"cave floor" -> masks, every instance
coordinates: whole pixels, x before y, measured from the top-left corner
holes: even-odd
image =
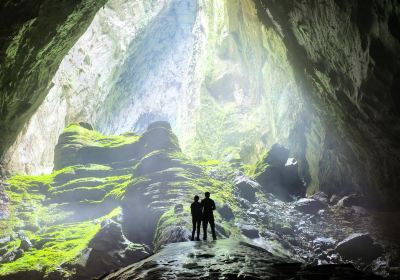
[[[146,273],[146,279],[198,279],[199,274],[212,279],[232,279],[234,275],[251,279],[265,279],[266,275],[273,277],[296,277],[300,275],[331,275],[333,270],[344,278],[347,272],[351,276],[357,275],[356,268],[364,272],[393,277],[399,276],[400,252],[398,212],[377,212],[358,206],[330,202],[324,193],[316,193],[308,198],[281,200],[255,178],[231,164],[219,162],[197,162],[186,157],[181,151],[176,137],[167,123],[152,125],[143,135],[104,136],[83,126],[72,125],[66,129],[56,150],[58,156],[55,170],[50,174],[35,176],[15,175],[4,184],[5,194],[0,188],[0,202],[2,235],[0,239],[0,279],[38,279],[88,279],[130,265],[132,266],[110,275],[107,279],[139,279]],[[214,243],[188,242],[191,231],[190,204],[194,195],[200,195],[208,190],[216,203],[215,219],[218,241]],[[337,247],[352,235],[361,236],[361,243],[353,239],[346,243],[351,251],[360,251],[355,258]],[[367,252],[379,247],[379,252]]]
[[[142,261],[105,277],[104,280],[130,279],[146,279],[150,280],[155,279],[161,280],[166,279],[332,279],[348,279],[352,278],[361,279],[379,279],[379,277],[370,275],[365,275],[348,264],[325,265],[319,266],[311,266],[296,262],[289,259],[275,256],[269,252],[260,248],[241,241],[229,239],[206,242],[201,241],[191,242],[184,242],[169,244],[157,253]]]

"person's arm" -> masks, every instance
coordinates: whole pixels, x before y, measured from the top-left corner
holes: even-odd
[[[193,212],[194,208],[193,210],[193,204],[191,204],[191,214],[193,217]]]
[[[212,210],[215,210],[216,208],[215,203],[212,199]]]

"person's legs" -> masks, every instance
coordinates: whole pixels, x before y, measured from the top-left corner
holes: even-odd
[[[213,240],[216,240],[215,226],[214,219],[210,219],[209,221],[212,233]]]
[[[199,219],[196,221],[197,229],[196,240],[199,240],[200,233],[201,219]]]
[[[192,234],[191,239],[193,242],[195,233],[196,227],[196,222],[195,218],[192,217]]]
[[[207,240],[207,231],[208,221],[207,219],[203,219],[203,240]]]

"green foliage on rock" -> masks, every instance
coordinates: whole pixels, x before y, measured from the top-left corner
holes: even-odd
[[[219,209],[223,207],[234,213],[238,211],[237,203],[233,196],[232,180],[234,171],[231,164],[226,161],[211,160],[205,161],[194,161],[181,152],[177,139],[169,126],[164,123],[157,123],[150,126],[142,136],[128,134],[117,136],[105,136],[93,130],[74,124],[67,127],[61,136],[55,154],[69,155],[62,158],[62,168],[54,170],[51,174],[32,176],[16,175],[9,179],[6,192],[10,200],[10,212],[8,218],[0,223],[4,237],[11,236],[11,241],[1,249],[10,255],[0,266],[0,278],[23,273],[35,273],[45,278],[53,277],[60,271],[65,279],[73,279],[85,269],[89,245],[101,228],[101,223],[107,219],[119,220],[124,231],[131,242],[152,246],[155,250],[167,243],[187,240],[191,224],[190,208],[194,195],[203,196],[204,192],[210,191]],[[233,219],[226,217],[216,210],[215,215],[219,236],[230,236],[238,233]],[[99,161],[98,154],[86,153],[87,149],[94,149],[101,154],[111,151],[130,151],[122,157],[111,156]],[[143,246],[139,246],[137,250],[143,250]],[[85,159],[82,163],[82,153]]]
[[[136,144],[141,137],[130,134],[105,136],[96,131],[88,129],[77,124],[70,124],[60,136],[55,152],[55,159],[54,161],[55,169],[59,169],[72,164],[90,164],[88,163],[102,164],[117,161],[123,161],[134,157],[133,153],[135,148],[135,142]]]
[[[2,55],[0,59],[0,85],[0,125],[2,129],[2,136],[0,140],[0,157],[16,138],[18,134],[46,96],[50,82],[64,56],[87,28],[97,11],[107,1],[90,1],[68,2],[60,1],[52,2],[40,0],[33,2],[20,2],[12,5],[8,2],[0,2],[0,16],[8,27],[1,30],[0,35]]]

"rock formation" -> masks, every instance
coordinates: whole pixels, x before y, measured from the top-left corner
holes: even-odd
[[[358,272],[342,263],[352,262],[357,269],[394,278],[399,277],[398,209],[400,204],[400,140],[400,79],[400,4],[398,0],[303,0],[204,0],[14,1],[5,0],[0,5],[0,279],[85,279],[99,276],[156,253],[153,257],[108,277],[147,273],[153,277],[178,273],[182,277],[197,277],[204,267],[215,266],[206,244],[174,243],[187,241],[191,224],[188,206],[194,195],[210,191],[217,205],[216,220],[218,237],[230,239],[210,245],[221,251],[231,243],[237,247],[238,257],[226,266],[227,271],[216,270],[216,275],[253,277],[255,272],[286,273],[291,276],[327,273],[334,269],[355,277]],[[175,262],[168,270],[162,260],[165,254],[181,249],[187,252],[180,260],[190,261],[190,246],[198,246],[196,253],[203,255],[197,266]],[[258,267],[260,254],[269,255],[272,262],[288,262],[287,267]],[[254,257],[256,267],[252,272],[245,255]],[[303,265],[298,262],[322,266],[321,270]],[[225,256],[214,254],[218,261],[226,262]],[[244,260],[243,273],[236,267]]]
[[[218,238],[232,238],[215,245],[225,247],[242,239],[268,251],[272,262],[286,262],[301,261],[317,264],[339,264],[346,260],[354,259],[347,253],[360,242],[346,234],[362,229],[371,231],[368,243],[378,239],[386,233],[378,227],[373,227],[373,216],[367,211],[357,211],[348,207],[328,206],[327,199],[322,193],[311,199],[302,199],[284,202],[280,192],[257,183],[255,173],[244,174],[232,164],[213,161],[201,162],[190,159],[182,151],[169,123],[155,122],[141,135],[130,133],[106,136],[99,133],[85,123],[69,125],[60,136],[55,152],[55,169],[51,174],[36,176],[17,175],[10,178],[4,190],[8,200],[8,215],[1,220],[0,225],[4,233],[0,243],[1,256],[0,279],[17,279],[28,276],[32,279],[85,279],[103,274],[138,261],[153,252],[163,254],[193,245],[177,245],[165,251],[163,245],[189,240],[191,227],[190,204],[194,196],[209,190],[218,207],[215,213]],[[397,246],[394,242],[379,244],[372,258],[370,254],[360,262],[355,260],[356,267],[364,269],[376,258],[391,255]],[[277,157],[276,146],[268,154],[266,162],[272,165],[286,161],[287,152],[283,153],[283,157]],[[240,243],[246,255],[259,254],[260,249]],[[296,264],[294,273],[309,269]],[[254,272],[271,269],[270,274],[279,273],[268,266]],[[357,271],[350,267],[343,270],[356,275]],[[230,274],[240,273],[234,269],[226,267]],[[199,244],[200,251],[208,246]],[[244,253],[238,249],[237,254]],[[344,240],[336,244],[336,240]],[[324,273],[332,273],[327,269]]]
[[[398,52],[398,6],[395,1],[357,1],[352,4],[329,0],[313,5],[311,0],[301,3],[257,0],[235,1],[190,1],[178,0],[149,2],[112,0],[96,16],[82,38],[72,47],[73,43],[89,24],[93,14],[103,3],[87,3],[66,9],[63,17],[47,17],[55,7],[44,3],[17,7],[21,16],[13,19],[6,15],[16,6],[3,3],[4,22],[16,26],[3,36],[4,50],[2,77],[3,97],[8,96],[2,103],[2,120],[5,133],[1,150],[8,150],[4,157],[4,164],[11,170],[35,174],[52,168],[53,148],[66,123],[83,121],[95,124],[96,129],[110,133],[135,130],[141,134],[151,121],[170,120],[180,140],[183,150],[192,157],[230,160],[253,164],[275,143],[284,144],[298,163],[298,170],[310,193],[321,190],[331,195],[358,193],[365,196],[368,205],[395,207],[398,196],[394,187],[399,180],[397,172],[399,161],[397,96],[398,80],[393,74],[399,66],[396,56]],[[41,20],[64,23],[67,14],[75,14],[70,18],[81,24],[79,30],[66,28],[65,33],[48,32],[49,24],[40,24]],[[27,45],[46,58],[35,64],[33,59],[24,60]],[[53,34],[40,41],[55,39],[42,48],[58,50],[51,54],[44,52],[35,40],[41,34]],[[33,76],[39,66],[46,74]],[[65,35],[76,38],[65,45]],[[50,122],[44,129],[39,126],[44,119]],[[28,119],[39,106],[38,111],[28,124]],[[14,106],[28,108],[25,114]],[[52,114],[53,107],[58,107],[61,112]],[[70,47],[56,74],[55,70]],[[30,19],[36,23],[27,28]],[[48,97],[39,108],[48,91]],[[19,78],[19,83],[9,82]],[[52,61],[50,68],[45,61]],[[371,18],[366,24],[363,18]],[[26,92],[33,92],[25,98]]]
[[[105,4],[105,0],[100,1],[56,2],[42,0],[35,3],[4,1],[0,4],[1,31],[0,36],[0,63],[1,67],[0,78],[1,91],[0,96],[0,127],[3,135],[0,141],[0,154],[3,155],[5,151],[15,140],[22,128],[42,102],[47,94],[50,83],[61,61],[73,45],[85,31],[98,10]]]
[[[104,280],[139,279],[147,279],[151,280],[166,279],[256,279],[296,279],[296,277],[300,277],[304,279],[328,279],[332,277],[339,279],[348,279],[352,278],[361,279],[380,279],[380,277],[369,275],[364,275],[355,269],[350,265],[326,265],[318,267],[307,266],[289,259],[281,258],[273,255],[267,251],[252,245],[242,242],[227,239],[209,243],[196,242],[196,244],[186,242],[177,244],[170,244],[154,255],[138,263],[111,274],[103,278]]]

